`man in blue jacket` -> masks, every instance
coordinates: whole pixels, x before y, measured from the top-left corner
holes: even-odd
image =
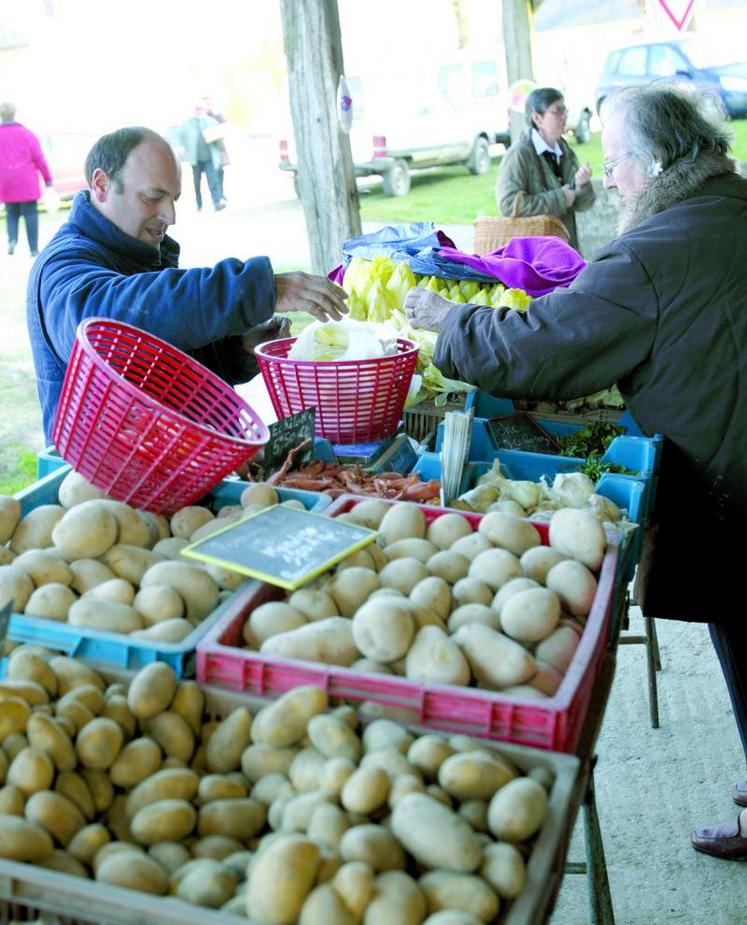
[[[275,318],[274,312],[307,311],[320,320],[339,320],[346,311],[344,291],[324,278],[301,272],[274,274],[268,257],[257,257],[244,261],[228,258],[209,268],[178,269],[179,245],[165,233],[175,219],[175,204],[181,193],[180,165],[167,141],[150,129],[136,127],[120,129],[99,139],[88,154],[85,167],[89,190],[76,195],[67,223],[61,227],[33,265],[27,292],[27,319],[46,439],[49,443],[65,372],[79,323],[87,317],[105,317],[135,325],[189,353],[231,385],[246,381],[258,372],[252,348],[263,341],[286,335],[288,320]]]

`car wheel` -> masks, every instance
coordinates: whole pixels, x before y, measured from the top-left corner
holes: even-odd
[[[580,116],[577,124],[574,130],[574,133],[577,143],[582,144],[588,143],[591,139],[590,118],[590,114],[585,110]]]
[[[403,159],[398,158],[386,172],[382,176],[384,192],[389,196],[399,197],[404,196],[409,192],[411,185],[411,178],[409,168],[407,162]]]
[[[488,143],[486,139],[480,137],[475,140],[470,157],[467,162],[468,170],[475,175],[483,175],[488,171],[491,165],[491,160]]]

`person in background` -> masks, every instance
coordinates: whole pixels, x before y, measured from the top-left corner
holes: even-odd
[[[414,325],[439,331],[433,362],[445,376],[467,381],[493,394],[528,399],[572,399],[617,384],[633,417],[644,434],[665,436],[651,529],[647,532],[637,578],[637,597],[646,616],[706,623],[724,675],[747,763],[747,626],[742,599],[745,524],[747,520],[747,260],[747,179],[741,178],[729,153],[729,134],[714,97],[653,84],[616,90],[603,107],[604,186],[617,189],[623,202],[618,237],[603,248],[569,286],[532,301],[526,312],[447,303],[430,290],[413,289],[404,306]],[[718,858],[747,859],[747,811],[721,824],[697,828],[690,834],[693,847]],[[747,808],[747,782],[734,784],[731,799]],[[675,762],[669,783],[673,791],[688,795],[688,782],[678,780]]]
[[[4,102],[0,104],[0,199],[5,205],[8,241],[8,254],[13,256],[18,241],[19,219],[24,218],[28,244],[31,256],[36,257],[38,253],[38,201],[40,197],[39,173],[48,187],[52,187],[53,179],[36,134],[15,120],[16,108],[12,103]]]
[[[226,207],[226,202],[222,197],[218,177],[218,169],[220,165],[220,151],[218,141],[208,142],[206,136],[210,129],[218,124],[215,119],[207,115],[205,105],[201,102],[195,107],[193,116],[182,124],[179,134],[180,154],[191,165],[193,177],[195,199],[197,210],[201,211],[203,206],[202,191],[202,175],[206,176],[209,191],[215,211],[220,211]]]
[[[189,353],[231,385],[250,380],[258,371],[253,349],[261,342],[286,335],[289,319],[275,317],[276,312],[309,312],[320,320],[339,320],[347,311],[344,291],[327,279],[300,272],[275,274],[267,256],[244,259],[226,258],[212,267],[179,269],[179,245],[165,233],[175,220],[175,208],[181,192],[180,164],[168,141],[145,127],[127,127],[101,137],[86,157],[85,172],[90,189],[77,194],[66,222],[40,254],[30,273],[27,294],[27,320],[46,438],[49,443],[66,368],[80,321],[91,316],[103,317],[137,326]]]
[[[525,108],[527,130],[509,148],[499,166],[496,193],[497,204],[503,215],[512,216],[517,194],[519,197],[517,215],[522,216],[549,214],[561,219],[569,232],[569,244],[579,250],[575,211],[587,211],[594,203],[595,195],[591,182],[591,170],[587,162],[580,166],[574,151],[562,136],[566,129],[568,111],[562,93],[555,88],[537,88],[528,95]]]
[[[219,154],[219,164],[216,170],[217,176],[217,181],[221,199],[227,201],[224,189],[224,168],[230,164],[230,161],[224,138],[220,137],[215,141]],[[225,126],[227,121],[225,115],[221,112],[215,110],[212,98],[209,96],[205,96],[202,101],[205,107],[206,114],[209,118],[213,118],[218,125]]]

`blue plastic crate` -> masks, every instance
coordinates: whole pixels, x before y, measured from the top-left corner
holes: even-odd
[[[135,670],[154,661],[163,661],[171,665],[178,677],[193,677],[195,668],[195,651],[197,644],[219,618],[242,606],[246,591],[251,589],[253,582],[247,580],[183,639],[176,643],[137,639],[125,634],[109,633],[21,614],[11,614],[7,636],[10,641],[38,644],[72,656],[89,659]],[[59,486],[70,470],[67,463],[57,467],[42,479],[16,494],[24,515],[40,505],[57,503]],[[238,479],[226,479],[209,494],[217,510],[228,504],[238,504],[242,492],[248,484]],[[313,492],[278,488],[280,500],[299,499],[308,510],[321,511],[331,503],[329,496]],[[5,672],[5,659],[0,664],[0,678]]]

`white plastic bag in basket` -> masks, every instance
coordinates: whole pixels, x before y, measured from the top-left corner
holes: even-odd
[[[379,325],[345,318],[338,322],[312,322],[301,333],[289,351],[288,358],[319,362],[337,360],[352,361],[369,359],[397,354],[396,334]]]

